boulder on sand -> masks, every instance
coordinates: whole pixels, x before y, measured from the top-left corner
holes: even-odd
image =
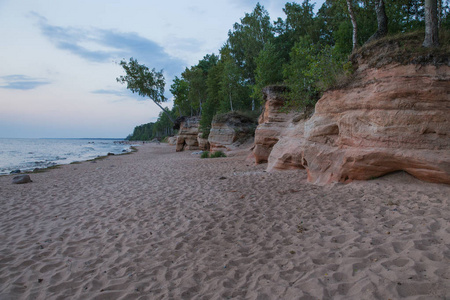
[[[29,175],[25,174],[23,175],[21,175],[13,177],[12,183],[15,184],[22,184],[32,182],[32,181]]]

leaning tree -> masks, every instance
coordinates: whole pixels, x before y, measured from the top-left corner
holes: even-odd
[[[143,64],[139,64],[136,59],[130,58],[129,62],[122,60],[120,64],[126,72],[126,76],[121,76],[115,79],[122,84],[127,84],[127,89],[131,90],[133,93],[137,93],[141,96],[150,98],[167,116],[173,124],[174,120],[169,111],[160,104],[168,100],[164,95],[165,81],[163,74],[162,75],[163,70],[157,72],[154,68],[151,70]]]

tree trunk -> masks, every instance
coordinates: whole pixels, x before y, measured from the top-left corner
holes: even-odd
[[[387,35],[388,29],[388,19],[385,10],[385,5],[383,0],[376,0],[375,4],[375,8],[377,17],[378,28],[376,32],[369,38],[367,42],[371,41],[376,40]]]
[[[424,41],[422,45],[424,47],[438,47],[439,45],[438,21],[437,6],[437,0],[425,0],[425,37]]]
[[[231,111],[233,111],[233,107],[232,102],[231,91],[229,94],[229,98]]]
[[[160,109],[166,114],[170,121],[171,121],[174,125],[175,121],[170,114],[169,111],[168,111],[159,104],[158,102],[154,101],[155,105],[156,103]]]
[[[353,42],[352,46],[352,50],[355,50],[357,47],[357,25],[355,16],[353,11],[352,4],[351,0],[346,0],[347,2],[348,9],[352,24],[353,28],[353,32],[352,41]]]
[[[437,2],[438,8],[437,6],[438,14],[438,26],[439,30],[441,28],[442,16],[442,0],[438,0],[438,4]]]

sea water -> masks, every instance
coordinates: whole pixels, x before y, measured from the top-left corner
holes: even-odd
[[[12,171],[18,170],[25,171],[31,171],[37,168],[45,168],[60,164],[67,164],[78,161],[83,161],[106,155],[109,153],[119,154],[125,152],[129,152],[131,145],[125,144],[121,140],[99,139],[4,139],[0,138],[0,175],[8,174]]]

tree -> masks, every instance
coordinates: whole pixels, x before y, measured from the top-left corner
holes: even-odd
[[[188,97],[189,89],[189,84],[186,80],[178,78],[176,75],[171,86],[170,91],[174,97],[174,106],[178,111],[178,116],[180,117],[184,115],[188,115],[190,112],[191,107],[190,106]]]
[[[221,95],[220,96],[221,80],[224,66],[222,61],[220,61],[209,70],[207,79],[206,83],[207,91],[207,98],[204,104],[202,111],[200,122],[200,126],[203,136],[203,138],[207,138],[210,132],[212,120],[215,115],[219,109],[220,105]]]
[[[437,0],[425,0],[425,38],[423,43],[423,47],[438,47],[439,45],[438,23],[437,4]]]
[[[347,4],[348,10],[352,24],[353,28],[352,41],[352,46],[353,52],[357,47],[357,32],[358,32],[356,19],[355,16],[353,9],[352,2],[352,0],[346,0]]]
[[[153,68],[150,72],[149,68],[144,65],[139,64],[136,59],[130,58],[129,62],[122,60],[120,64],[126,72],[126,76],[121,76],[115,79],[122,84],[127,84],[127,89],[131,90],[133,93],[137,93],[141,96],[150,98],[168,117],[173,124],[174,120],[169,111],[162,107],[161,103],[162,103],[168,100],[164,95],[165,80],[163,74],[162,75],[163,70],[158,72]]]
[[[228,36],[228,43],[231,55],[235,59],[238,66],[243,69],[243,74],[246,80],[248,80],[250,84],[254,84],[255,81],[256,59],[260,51],[264,48],[264,44],[273,38],[272,26],[271,26],[269,14],[258,2],[252,13],[246,13],[244,18],[241,19],[241,23],[235,23],[233,26],[233,31],[229,31]]]
[[[388,29],[388,20],[385,9],[385,5],[383,0],[375,0],[375,9],[377,17],[377,22],[378,28],[376,32],[369,38],[368,42],[374,40],[378,39],[387,35]]]
[[[255,71],[255,84],[252,88],[253,90],[252,97],[261,100],[263,99],[262,90],[266,85],[281,83],[283,80],[283,66],[287,61],[281,57],[280,53],[274,44],[269,42],[265,45],[264,49],[260,51],[259,55],[256,60],[257,64],[257,67]]]
[[[154,124],[152,134],[152,138],[156,138],[160,139],[173,134],[173,122],[169,119],[169,115],[166,114],[162,112],[160,112],[158,119]],[[165,109],[170,112],[170,116],[174,117],[175,116],[175,112],[172,108],[171,112],[167,107]]]
[[[191,110],[191,115],[200,115],[203,109],[203,105],[206,100],[207,96],[207,87],[206,83],[208,75],[210,69],[216,65],[219,57],[213,54],[211,55],[208,54],[196,65],[186,69],[181,75],[183,80],[187,82],[188,86],[188,95],[188,100]]]

